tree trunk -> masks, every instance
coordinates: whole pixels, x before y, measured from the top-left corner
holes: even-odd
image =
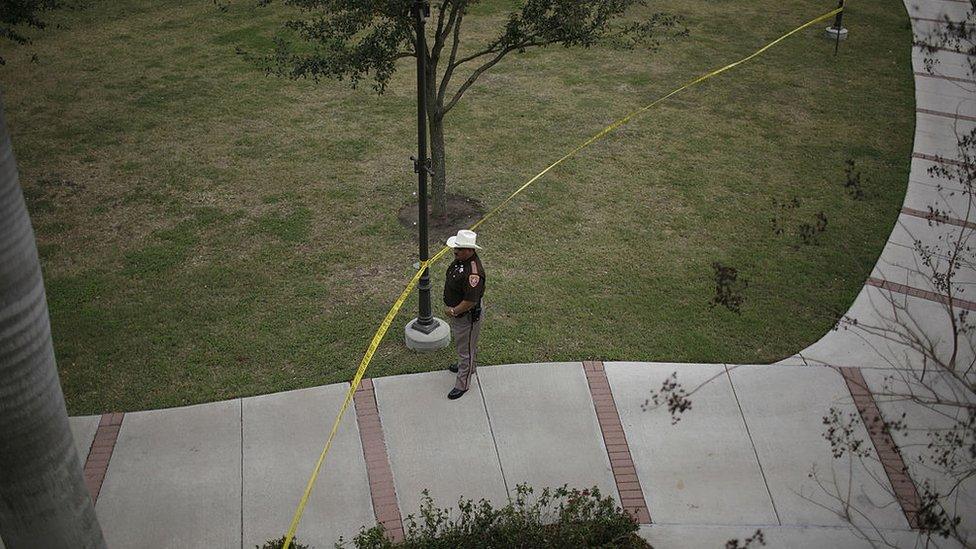
[[[432,197],[432,206],[431,217],[442,218],[446,216],[446,174],[444,137],[442,116],[438,115],[429,117],[429,127],[431,151],[433,168],[433,175],[431,183]]]
[[[447,215],[446,206],[446,177],[445,154],[443,126],[443,98],[438,97],[439,84],[437,74],[437,67],[439,59],[435,56],[429,59],[427,64],[426,85],[427,113],[428,130],[433,173],[430,182],[431,206],[430,217],[443,219]]]
[[[63,548],[75,547],[104,548],[105,544],[83,476],[81,464],[73,441],[56,367],[43,282],[33,231],[17,176],[16,164],[3,113],[0,105],[0,536],[8,549],[27,547]]]

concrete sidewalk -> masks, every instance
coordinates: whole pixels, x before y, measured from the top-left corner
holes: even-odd
[[[607,363],[605,370],[647,507],[656,526],[830,527],[835,538],[844,523],[808,475],[811,470],[846,470],[846,463],[835,463],[821,434],[821,420],[831,405],[852,410],[852,399],[840,374],[832,368],[628,363]],[[96,507],[110,547],[252,546],[283,534],[348,384],[331,386],[183,408],[126,414]],[[620,494],[582,362],[484,367],[478,372],[478,386],[456,403],[440,394],[452,381],[449,372],[397,376],[375,380],[376,396],[398,502],[403,516],[418,512],[420,491],[427,488],[440,506],[454,507],[459,497],[486,498],[503,505],[516,484],[526,482],[534,486],[595,486],[618,499]],[[302,541],[329,548],[340,535],[349,540],[362,526],[375,524],[363,447],[357,432],[356,410],[349,410],[298,532]],[[691,386],[719,374],[696,398],[694,412],[674,426],[665,410],[641,411],[641,403],[672,371]],[[909,530],[902,510],[893,506],[877,510],[872,521],[886,529]],[[866,475],[884,476],[878,466],[852,479],[860,496],[877,502],[885,495]],[[72,418],[81,449],[91,443],[97,418]],[[784,528],[786,539],[799,531]]]
[[[915,538],[876,451],[864,463],[832,458],[822,422],[832,406],[844,413],[857,413],[848,383],[838,369],[821,366],[612,363],[549,363],[482,367],[472,390],[459,401],[447,401],[441,393],[452,384],[452,373],[438,372],[373,379],[393,502],[402,517],[418,513],[421,490],[427,489],[440,507],[454,507],[459,498],[485,498],[503,506],[517,485],[596,487],[618,500],[645,505],[643,534],[657,547],[721,546],[728,538],[745,538],[760,528],[779,546],[867,547],[843,517],[842,506],[830,495],[850,493],[867,515],[853,519],[855,525],[907,541]],[[336,385],[183,408],[126,414],[95,506],[111,548],[234,546],[251,547],[283,535],[348,385]],[[365,416],[358,403],[346,416],[299,529],[299,539],[318,548],[329,547],[342,535],[348,541],[360,528],[381,521],[376,495],[385,488],[368,464],[374,460],[359,422]],[[675,425],[666,409],[641,409],[650,393],[674,372],[688,390],[701,385],[688,412]],[[94,438],[98,417],[72,418],[79,448],[87,450]],[[607,417],[600,381],[608,387],[613,416]],[[854,434],[870,441],[862,425]]]
[[[506,504],[516,485],[598,487],[618,500],[643,523],[640,533],[656,547],[719,547],[732,537],[742,540],[762,528],[771,547],[868,547],[863,535],[884,536],[898,546],[914,545],[918,487],[926,480],[941,486],[947,481],[917,466],[919,434],[896,434],[893,440],[853,423],[854,435],[871,442],[864,460],[835,459],[825,438],[823,419],[833,407],[847,417],[906,417],[924,426],[939,426],[940,418],[902,400],[883,397],[895,374],[918,363],[919,353],[886,335],[907,317],[942,350],[950,343],[944,298],[923,274],[914,242],[933,243],[971,231],[969,197],[933,178],[927,169],[940,162],[958,160],[954,133],[976,124],[976,82],[966,83],[965,58],[952,52],[939,52],[938,74],[926,74],[920,50],[913,53],[918,108],[915,147],[905,207],[875,269],[848,314],[879,331],[838,330],[777,365],[678,364],[618,362],[505,365],[480,368],[472,390],[457,402],[443,399],[453,374],[438,372],[381,378],[366,383],[344,420],[299,529],[299,539],[321,549],[380,521],[393,530],[418,511],[421,491],[427,489],[438,505],[452,508],[462,496]],[[183,408],[70,419],[80,456],[89,456],[86,474],[110,548],[251,547],[283,535],[349,384],[335,385]],[[665,408],[641,407],[673,372],[685,388],[697,388],[692,407],[675,425]],[[943,13],[960,16],[969,5],[959,1],[933,0],[906,4],[918,36],[931,31]],[[971,482],[960,492],[959,513],[968,532],[976,526],[976,486]],[[864,514],[846,518],[837,494],[848,494]],[[959,223],[931,224],[923,216],[931,205]],[[960,289],[976,282],[976,269],[967,263],[957,276]],[[962,358],[976,357],[976,349],[965,345]]]

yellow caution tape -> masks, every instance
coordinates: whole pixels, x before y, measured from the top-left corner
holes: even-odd
[[[310,477],[292,520],[283,545],[283,549],[289,549],[309,498],[326,456],[331,448],[341,420],[349,405],[379,345],[406,299],[415,287],[424,271],[443,257],[451,249],[445,246],[436,254],[428,260],[421,263],[418,269],[387,313],[372,339],[361,361],[334,422],[329,436]],[[843,5],[810,21],[781,36],[744,58],[692,80],[651,103],[632,112],[612,123],[534,176],[469,228],[474,230],[497,213],[513,199],[555,167],[628,122],[633,118],[675,95],[693,86],[733,68],[756,57],[785,39],[809,27],[832,17],[844,10]]]

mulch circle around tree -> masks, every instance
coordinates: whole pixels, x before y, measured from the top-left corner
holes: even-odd
[[[428,230],[431,253],[433,253],[446,241],[448,237],[456,235],[458,230],[468,228],[482,217],[485,211],[484,207],[474,199],[459,195],[448,194],[447,198],[446,215],[442,217],[429,216]],[[412,201],[401,208],[398,214],[399,223],[410,231],[415,241],[418,237],[418,205],[416,201]]]

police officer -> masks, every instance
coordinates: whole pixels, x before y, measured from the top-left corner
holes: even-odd
[[[447,246],[453,248],[455,259],[447,269],[444,291],[445,312],[449,319],[452,335],[455,341],[458,361],[448,369],[457,374],[455,386],[448,395],[449,399],[458,399],[468,390],[471,377],[475,373],[477,343],[482,323],[482,299],[485,287],[485,271],[476,251],[482,248],[476,244],[476,233],[469,230],[460,230],[457,235],[447,239]]]

